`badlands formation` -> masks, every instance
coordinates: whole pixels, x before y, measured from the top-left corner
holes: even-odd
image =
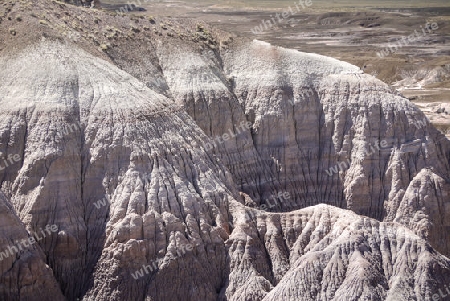
[[[0,300],[239,300],[260,301],[279,300],[406,300],[448,300],[446,289],[450,283],[450,142],[432,126],[418,108],[387,85],[350,64],[326,57],[272,46],[264,42],[247,40],[194,21],[125,15],[48,0],[3,1],[0,5],[0,208]],[[59,230],[33,242],[33,235],[53,224]],[[29,241],[28,246],[15,250],[18,241]]]

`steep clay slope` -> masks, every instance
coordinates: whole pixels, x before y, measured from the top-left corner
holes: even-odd
[[[185,105],[187,111],[202,129],[213,138],[235,131],[233,125],[244,119],[252,122],[252,129],[220,145],[216,148],[239,184],[242,191],[250,195],[257,202],[287,190],[294,198],[277,209],[283,211],[323,203],[350,209],[360,214],[387,221],[401,218],[403,211],[398,211],[400,203],[410,204],[412,195],[404,195],[407,190],[416,191],[412,181],[428,170],[441,179],[443,183],[449,183],[449,142],[426,119],[422,112],[406,99],[396,94],[385,84],[371,76],[363,74],[354,66],[328,58],[270,46],[266,43],[254,41],[250,43],[236,43],[236,47],[223,52],[222,61],[225,78],[229,80],[228,88],[216,77],[216,82],[206,81],[200,85],[191,85],[184,77],[197,61],[187,58],[186,49],[171,49],[159,57],[173,97]],[[437,201],[425,209],[428,221],[444,231],[430,231],[422,226],[412,228],[432,241],[433,245],[446,254],[450,252],[448,230],[445,218],[449,213],[448,185],[441,185],[436,192]],[[208,70],[207,63],[202,63],[204,72],[212,77],[221,70]],[[229,116],[226,123],[219,118],[223,115]],[[423,178],[425,187],[428,178]]]
[[[0,300],[29,300],[29,301],[50,300],[60,301],[65,299],[61,292],[58,284],[54,277],[51,269],[46,263],[46,259],[39,245],[30,245],[26,242],[31,237],[16,214],[12,206],[3,193],[0,193],[0,227],[1,231],[0,236],[1,255],[0,268]],[[38,240],[44,236],[38,231]],[[44,234],[49,233],[44,230]],[[26,240],[24,245],[22,240]]]
[[[401,220],[403,209],[398,212],[400,202],[410,204],[412,195],[404,193],[408,190],[417,191],[411,184],[416,177],[429,170],[446,183],[450,181],[449,169],[450,143],[426,119],[424,115],[417,107],[372,76],[364,74],[355,66],[326,57],[274,47],[264,42],[243,40],[213,29],[204,24],[179,23],[175,20],[132,19],[134,24],[128,24],[125,17],[116,17],[108,21],[126,27],[131,33],[123,38],[120,32],[109,40],[112,46],[105,51],[114,63],[147,84],[151,88],[171,98],[187,112],[207,135],[216,140],[208,144],[220,157],[232,174],[240,190],[252,198],[252,205],[257,205],[279,193],[290,192],[292,199],[276,209],[282,211],[323,203],[350,209],[360,214],[387,221]],[[437,229],[444,230],[430,232],[425,223],[411,229],[428,239],[442,252],[450,255],[450,237],[445,218],[449,213],[448,186],[443,185],[436,194],[437,202],[425,209],[426,219]],[[249,120],[252,128],[242,130],[238,125]],[[231,137],[226,141],[216,142],[225,134]]]
[[[104,256],[113,256],[120,264],[96,271],[100,279],[112,279],[119,273],[129,280],[124,291],[113,280],[98,284],[121,291],[116,300],[127,297],[132,300],[143,292],[128,289],[140,284],[130,277],[130,272],[155,257],[175,252],[178,244],[190,241],[199,245],[200,263],[206,274],[216,274],[211,280],[219,283],[199,282],[205,288],[204,295],[196,292],[195,297],[208,299],[214,287],[219,287],[225,254],[224,240],[228,231],[228,199],[234,196],[231,174],[200,148],[207,138],[185,112],[173,110],[173,103],[161,94],[157,94],[123,71],[78,49],[73,49],[56,42],[43,42],[1,62],[1,102],[2,154],[20,154],[22,161],[2,172],[2,190],[8,194],[23,221],[32,228],[43,227],[50,222],[57,225],[62,229],[56,240],[41,245],[65,294],[69,299],[82,296],[87,288],[96,262],[102,266]],[[180,295],[185,289],[180,289],[174,292]],[[103,199],[109,200],[103,204],[96,203]],[[187,284],[180,281],[181,288]]]
[[[5,37],[0,48],[0,151],[4,157],[18,155],[20,159],[0,170],[1,186],[25,226],[32,232],[54,223],[61,229],[55,237],[40,242],[36,248],[42,251],[54,277],[45,283],[58,283],[67,300],[275,300],[351,300],[361,298],[377,300],[427,300],[450,280],[450,260],[436,252],[423,238],[440,251],[449,253],[446,217],[449,209],[448,144],[429,123],[414,126],[424,115],[405,99],[392,93],[388,87],[349,64],[329,58],[274,47],[258,41],[245,41],[190,21],[131,18],[45,1],[3,4],[0,36]],[[254,219],[244,213],[279,192],[290,195],[273,210],[291,213],[263,213]],[[211,138],[231,132],[235,137],[210,149]],[[350,158],[351,165],[340,173],[327,174],[327,169]],[[389,140],[389,148],[364,154],[376,140]],[[320,205],[296,211],[292,210],[322,203],[346,208],[379,220],[363,217],[335,207]],[[154,264],[158,267],[134,280],[142,266]],[[7,238],[17,234],[2,227]],[[9,284],[3,271],[0,282]],[[249,120],[249,130],[239,126]]]
[[[227,300],[384,300],[427,300],[442,287],[439,283],[444,283],[450,279],[449,260],[435,252],[425,241],[400,225],[393,223],[381,223],[375,220],[357,215],[351,212],[325,205],[319,205],[285,214],[270,213],[260,214],[255,219],[238,224],[227,242],[229,248],[231,272],[226,292]]]

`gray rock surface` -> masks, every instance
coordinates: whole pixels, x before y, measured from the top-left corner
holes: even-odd
[[[41,249],[38,244],[30,244],[29,240],[32,235],[26,230],[25,225],[21,222],[12,206],[3,193],[0,193],[0,255],[0,300],[25,300],[29,301],[52,300],[59,301],[66,300],[62,294],[59,285],[53,276],[53,271],[46,263],[46,259]],[[37,231],[37,239],[41,239],[44,235]],[[46,231],[44,226],[44,234],[49,235]]]
[[[325,205],[318,205],[289,213],[272,213],[260,214],[249,223],[244,221],[236,227],[227,243],[229,249],[231,272],[224,300],[408,300],[427,300],[442,287],[441,282],[450,279],[449,260],[435,252],[426,241],[420,238],[411,231],[395,223],[380,222],[366,217],[359,216],[352,212]]]
[[[27,271],[28,283],[6,266],[0,272],[1,293],[14,292],[30,282],[26,294],[5,295],[5,300],[30,300],[44,289],[50,295],[65,300],[370,300],[428,300],[450,281],[448,216],[450,144],[428,122],[419,128],[415,124],[425,116],[411,102],[393,92],[388,86],[347,63],[321,56],[275,47],[259,41],[248,41],[188,20],[142,19],[41,0],[5,4],[4,17],[0,22],[0,142],[0,187],[6,196],[4,213],[17,222],[2,226],[0,247],[7,247],[7,242],[54,223],[60,231],[35,245],[33,269]],[[280,194],[286,196],[267,212],[260,209],[267,199]],[[32,6],[34,15],[46,15],[41,21],[29,13]],[[15,28],[12,36],[7,28]]]

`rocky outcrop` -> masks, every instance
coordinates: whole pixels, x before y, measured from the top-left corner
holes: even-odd
[[[44,289],[55,298],[71,300],[298,300],[429,300],[450,278],[450,262],[434,249],[449,255],[446,217],[449,198],[449,142],[424,120],[421,111],[377,79],[362,73],[357,67],[329,58],[275,47],[259,41],[247,41],[191,21],[159,20],[123,16],[44,1],[8,4],[8,26],[15,29],[15,36],[0,26],[0,37],[5,37],[0,56],[0,187],[12,204],[3,211],[16,218],[17,227],[4,228],[3,236],[10,240],[25,236],[49,225],[57,225],[58,231],[35,244],[34,267],[27,275],[29,296]],[[22,274],[13,274],[1,283],[12,292],[20,291]],[[44,21],[23,13],[31,3],[36,14],[46,12]],[[6,300],[28,300],[25,293],[13,294]],[[266,206],[274,195],[279,200]],[[36,26],[31,34],[27,26]]]
[[[241,219],[227,242],[231,267],[230,276],[223,300],[366,300],[431,300],[431,296],[442,288],[441,280],[429,281],[429,279],[450,279],[449,260],[436,253],[425,240],[421,239],[411,231],[395,223],[386,223],[359,216],[352,212],[325,205],[319,205],[285,214],[269,213],[261,213],[251,220]]]
[[[5,108],[2,112],[3,137],[8,136],[8,144],[1,144],[2,152],[7,156],[18,153],[22,159],[1,173],[5,179],[2,188],[10,197],[24,222],[33,227],[41,227],[50,222],[59,226],[60,232],[57,239],[41,245],[65,294],[69,299],[82,296],[90,284],[92,273],[103,279],[114,279],[119,272],[129,283],[125,287],[135,287],[137,282],[129,276],[143,264],[162,255],[169,256],[171,250],[176,257],[178,244],[190,241],[197,244],[203,267],[218,275],[213,284],[203,281],[199,284],[205,287],[205,301],[214,291],[214,286],[220,287],[221,263],[226,255],[223,241],[228,235],[228,200],[236,195],[229,172],[201,148],[207,138],[184,111],[174,111],[170,99],[155,93],[121,70],[80,50],[75,50],[57,43],[44,42],[9,60],[3,61],[3,75],[9,75],[19,69],[13,77],[0,76],[4,80],[0,91]],[[116,281],[108,281],[92,288],[96,296],[102,290],[118,289]],[[134,299],[142,295],[142,290],[122,290],[117,298]],[[51,72],[53,76],[42,78],[40,72]],[[100,267],[107,265],[107,269],[94,270],[96,264]],[[33,91],[42,91],[40,95],[30,95]],[[184,294],[184,288],[173,293]],[[65,53],[67,57],[61,58],[58,53]],[[14,86],[27,87],[17,90]]]
[[[328,58],[275,47],[259,41],[251,43],[237,43],[234,48],[221,52],[220,62],[215,62],[212,52],[204,54],[188,54],[187,49],[171,49],[159,56],[172,95],[178,102],[183,103],[187,111],[200,127],[213,139],[212,143],[233,175],[241,190],[252,198],[257,206],[274,195],[288,191],[292,198],[275,209],[282,211],[323,203],[353,210],[357,213],[383,221],[393,221],[405,211],[398,212],[400,199],[416,177],[430,168],[445,182],[449,182],[449,141],[433,127],[412,103],[372,76],[363,74],[354,66]],[[422,231],[416,233],[428,239],[433,234],[432,244],[445,254],[449,254],[447,231]],[[445,228],[446,211],[440,210],[433,215],[428,215],[427,220],[439,229]],[[209,79],[194,85],[189,70],[197,70]],[[246,131],[236,130],[235,124],[250,121],[252,126]],[[441,206],[448,206],[449,197],[442,197]],[[223,135],[230,135],[231,139],[224,141]],[[222,115],[229,116],[226,121],[220,119]],[[418,208],[411,207],[412,212],[417,212]],[[443,190],[448,192],[448,185]]]
[[[96,4],[97,6],[101,3],[100,2],[99,0],[64,0],[65,3],[67,3],[79,6],[87,6],[91,7],[92,5],[94,8]]]
[[[35,233],[28,233],[25,227],[16,214],[12,206],[3,193],[0,193],[0,259],[0,300],[26,300],[30,301],[49,300],[54,300],[61,301],[66,300],[60,290],[59,285],[53,275],[53,271],[46,263],[46,259],[41,249],[36,241],[44,238],[44,235],[51,238],[52,231],[46,231],[46,227]]]
[[[446,234],[450,226],[450,222],[447,217],[450,213],[449,197],[450,188],[449,183],[439,175],[430,170],[424,169],[414,177],[413,181],[409,185],[407,189],[401,192],[398,199],[400,202],[397,203],[398,209],[394,220],[405,225],[416,233],[426,238],[438,249],[446,250],[450,249],[450,242],[447,238]]]

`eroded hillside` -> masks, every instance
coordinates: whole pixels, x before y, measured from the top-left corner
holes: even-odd
[[[249,41],[193,21],[129,16],[49,1],[3,2],[0,27],[0,151],[4,158],[0,172],[4,211],[14,223],[2,226],[2,251],[14,241],[55,224],[59,230],[0,262],[0,292],[8,300],[43,300],[42,290],[66,300],[310,300],[428,300],[450,280],[448,219],[449,213],[449,141],[425,120],[422,112],[383,83],[350,64],[330,58],[272,46],[261,41]],[[32,259],[35,263],[33,269],[12,272]],[[262,206],[270,199],[277,199],[273,206]]]

